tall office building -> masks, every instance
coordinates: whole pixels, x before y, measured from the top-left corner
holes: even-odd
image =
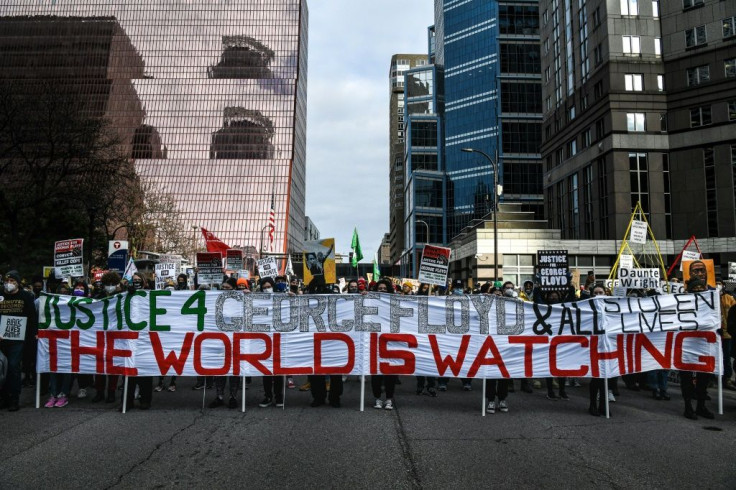
[[[447,181],[448,238],[456,235],[473,219],[481,218],[493,209],[492,165],[478,153],[461,153],[462,148],[473,148],[499,158],[499,183],[503,186],[502,201],[522,203],[522,209],[541,213],[542,205],[540,140],[541,136],[541,109],[539,102],[541,91],[538,1],[504,1],[474,0],[465,2],[435,0],[434,63],[444,71],[444,151]]]
[[[64,86],[75,80],[81,96],[102,101],[101,110],[124,139],[139,176],[159,190],[173,195],[182,216],[182,229],[203,226],[231,245],[258,247],[269,245],[267,226],[270,209],[275,209],[274,252],[300,250],[304,235],[307,42],[307,0],[232,0],[228,2],[173,0],[115,0],[93,3],[83,0],[47,1],[7,0],[2,7],[0,43],[1,78],[12,79],[17,90],[30,90],[39,78]]]
[[[404,82],[406,71],[417,66],[426,65],[428,58],[426,54],[397,54],[392,56],[389,75],[390,90],[389,125],[389,176],[390,180],[389,191],[389,213],[390,259],[392,264],[398,261],[405,246],[404,214],[405,208],[404,202],[405,170],[404,166],[405,120]]]
[[[736,137],[736,3],[716,0],[677,0],[672,2],[625,0],[614,2],[599,0],[546,0],[541,3],[544,124],[543,138],[546,208],[552,224],[562,230],[563,238],[622,239],[635,205],[640,202],[656,237],[680,239],[734,236]]]

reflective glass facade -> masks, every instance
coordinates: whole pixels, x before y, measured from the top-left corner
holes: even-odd
[[[277,214],[273,251],[300,250],[304,231],[307,50],[307,0],[115,0],[95,3],[84,0],[6,0],[0,8],[0,78],[13,81],[15,90],[31,90],[41,79],[77,93],[90,103],[81,110],[109,118],[125,146],[140,178],[174,197],[182,213],[182,228],[205,227],[230,245],[260,247],[272,200]]]

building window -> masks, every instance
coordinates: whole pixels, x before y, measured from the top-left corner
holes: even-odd
[[[575,156],[577,153],[577,142],[576,138],[571,139],[567,144],[567,154],[568,158]]]
[[[709,65],[700,66],[687,69],[687,86],[693,86],[709,81]]]
[[[724,60],[724,64],[725,76],[728,78],[736,78],[736,58],[733,58]]]
[[[593,167],[591,163],[583,169],[583,185],[582,189],[583,197],[583,236],[580,238],[589,239],[593,239],[594,228],[592,197],[593,199]]]
[[[666,238],[670,239],[673,238],[673,226],[671,201],[671,181],[668,154],[663,154],[662,157],[663,181],[665,218],[666,234]]]
[[[625,91],[643,91],[643,74],[625,74]]]
[[[667,118],[667,113],[661,113],[660,116],[660,130],[665,133],[668,129]]]
[[[659,0],[652,0],[652,7],[653,17],[657,19],[660,15]]]
[[[722,25],[723,33],[723,39],[736,35],[736,17],[729,18],[723,19],[723,27]]]
[[[698,127],[711,124],[711,110],[710,106],[701,106],[703,107],[691,108],[690,111],[690,115],[691,127]]]
[[[705,175],[705,192],[707,215],[707,224],[709,237],[718,237],[718,218],[715,163],[714,150],[712,147],[703,149],[703,159]]]
[[[604,136],[605,127],[604,120],[602,117],[601,119],[597,120],[595,124],[596,132],[596,141],[600,141]]]
[[[704,0],[683,0],[683,8],[686,9],[702,5],[704,4]]]
[[[657,81],[657,86],[659,92],[664,91],[664,76],[662,75],[657,75],[656,77]]]
[[[603,93],[603,88],[602,81],[598,81],[594,86],[594,98],[597,100],[601,98]]]
[[[727,102],[728,106],[728,115],[729,121],[736,121],[736,100],[731,100]]]
[[[686,46],[688,47],[692,47],[705,44],[707,40],[706,37],[706,33],[705,24],[694,28],[685,30]]]
[[[647,216],[649,212],[648,171],[647,153],[629,153],[630,173],[631,197],[631,209],[633,210],[636,206],[637,202],[641,204],[642,209]]]
[[[645,131],[645,113],[627,113],[627,130],[630,132],[641,132]]]
[[[595,66],[597,66],[601,64],[602,60],[602,44],[599,43],[595,48],[594,51],[594,62]]]
[[[609,194],[607,182],[608,182],[608,176],[606,164],[604,157],[597,160],[598,190],[598,220],[600,228],[599,237],[601,239],[609,239],[608,220],[608,194]]]
[[[596,7],[596,8],[593,13],[593,27],[596,28],[600,26],[601,22],[600,11],[600,7]]]
[[[638,15],[638,0],[620,0],[621,10],[621,15],[632,15],[630,16]]]
[[[637,55],[641,54],[640,41],[640,36],[622,36],[623,42],[623,53],[630,55]]]
[[[654,46],[655,56],[660,57],[661,57],[662,48],[661,47],[661,38],[654,38]]]
[[[562,148],[558,148],[555,152],[555,166],[559,166],[562,163],[563,159],[563,150]]]
[[[581,140],[582,148],[587,148],[591,146],[592,142],[592,129],[593,128],[589,127],[585,129],[581,135]]]
[[[580,238],[579,221],[579,209],[578,178],[578,174],[574,172],[568,179],[568,209],[570,210],[569,219],[569,237],[578,239]]]
[[[568,121],[570,121],[574,120],[576,116],[576,112],[575,107],[573,104],[572,106],[568,108]]]
[[[549,19],[548,10],[545,9],[543,13],[542,20],[543,18],[543,25],[546,26],[548,22]]]

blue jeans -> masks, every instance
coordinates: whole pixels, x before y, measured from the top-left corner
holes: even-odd
[[[20,341],[1,340],[0,343],[0,348],[8,360],[8,368],[6,380],[2,388],[1,395],[3,399],[8,399],[16,401],[19,399],[21,391],[21,363],[23,355],[23,348],[24,342]]]
[[[49,391],[51,396],[57,397],[62,394],[66,395],[68,396],[70,392],[72,383],[72,373],[50,373],[49,378]]]
[[[668,384],[668,374],[669,370],[655,370],[647,373],[649,386],[654,390],[666,393]]]

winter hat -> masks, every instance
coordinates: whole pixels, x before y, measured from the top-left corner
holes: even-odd
[[[18,271],[16,270],[11,270],[5,274],[5,279],[11,279],[15,280],[20,286],[22,279]]]

